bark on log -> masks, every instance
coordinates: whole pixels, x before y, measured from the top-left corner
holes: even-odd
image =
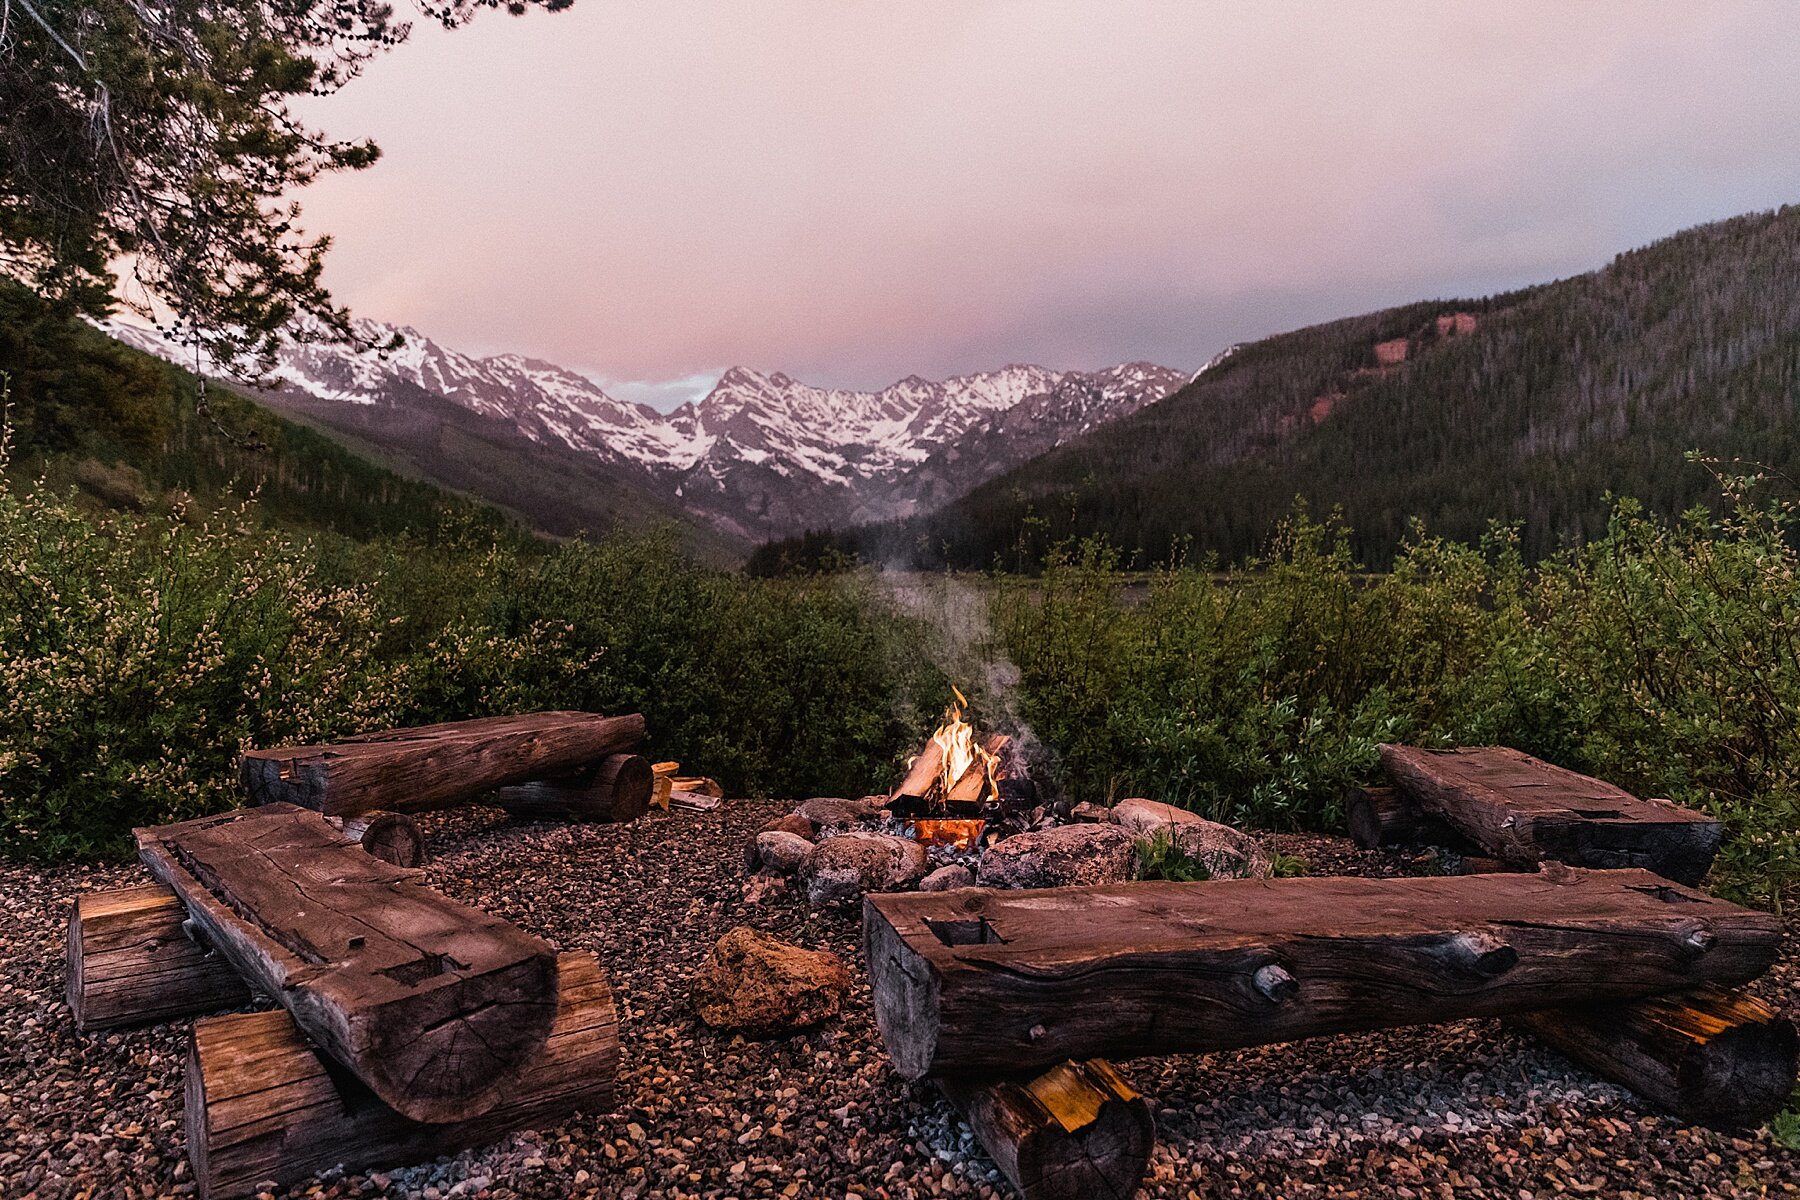
[[[1778,940],[1777,920],[1640,871],[1583,871],[1557,865],[1540,873],[1395,879],[1307,878],[1179,883],[1149,882],[1063,889],[871,895],[865,898],[864,936],[877,1020],[893,1065],[903,1076],[990,1075],[1042,1068],[1068,1058],[1201,1052],[1324,1034],[1512,1013],[1571,1003],[1748,981],[1772,965]]]
[[[140,856],[156,877],[176,892],[193,923],[250,984],[287,1008],[304,1031],[387,1104],[415,1120],[445,1122],[467,1119],[491,1107],[543,1044],[556,1011],[556,956],[548,944],[489,914],[464,906],[417,883],[409,873],[344,844],[323,817],[291,805],[277,804],[136,832]]]
[[[516,1130],[554,1125],[576,1111],[595,1113],[612,1111],[619,1056],[618,1032],[610,987],[591,953],[566,953],[560,959],[560,1005],[543,1053],[512,1083],[503,1102],[472,1120],[451,1124],[421,1124],[399,1115],[311,1048],[286,1011],[240,1014],[201,1020],[193,1027],[186,1073],[186,1135],[195,1176],[202,1199],[253,1195],[266,1180],[285,1186],[342,1162],[353,1172],[414,1163],[488,1143]]]
[[[1435,840],[1433,836],[1448,829],[1442,822],[1425,816],[1405,794],[1393,787],[1352,787],[1344,796],[1347,831],[1356,845],[1365,850],[1390,845],[1406,845]]]
[[[343,836],[344,840],[383,861],[402,868],[417,868],[423,866],[427,858],[423,835],[416,821],[406,814],[380,810],[371,810],[357,816],[327,819]]]
[[[415,812],[457,805],[494,788],[572,773],[593,765],[610,755],[632,750],[645,738],[645,719],[639,714],[613,717],[577,712],[548,712],[459,722],[371,734],[327,745],[278,748],[245,753],[240,765],[240,783],[254,803],[289,802],[330,815],[348,815],[376,808]]]
[[[1569,1058],[1689,1122],[1740,1129],[1761,1124],[1783,1108],[1796,1083],[1797,1038],[1794,1025],[1769,1006],[1741,992],[1706,987],[1692,992],[1619,1003],[1580,1005],[1526,1014],[1511,1019]]]
[[[649,809],[657,779],[648,758],[633,754],[610,755],[593,768],[566,778],[541,780],[498,790],[498,802],[514,816],[525,818],[564,818],[604,822],[630,822],[644,815]]]
[[[1147,1102],[1104,1060],[1061,1063],[1036,1078],[1021,1081],[985,1082],[944,1079],[939,1084],[1002,1172],[1025,1200],[1127,1200],[1136,1195],[1155,1143],[1155,1122]]]
[[[181,1018],[242,1004],[250,998],[250,990],[225,958],[200,947],[183,930],[187,912],[169,888],[152,885],[83,894],[76,897],[69,922],[67,999],[78,1029],[86,1031]]]
[[[1492,854],[1519,861],[1554,859],[1575,865],[1604,868],[1641,867],[1688,886],[1699,883],[1720,845],[1721,824],[1705,815],[1664,802],[1642,800],[1609,783],[1573,772],[1506,747],[1478,747],[1438,751],[1395,745],[1380,746],[1382,764],[1395,783],[1424,813],[1438,816]]]

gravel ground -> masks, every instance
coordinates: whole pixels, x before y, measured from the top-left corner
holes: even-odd
[[[618,1112],[574,1120],[423,1167],[313,1179],[283,1195],[655,1198],[1009,1196],[1007,1186],[935,1092],[894,1078],[878,1045],[852,916],[811,912],[792,895],[749,906],[740,897],[744,840],[787,805],[732,802],[717,814],[676,813],[624,827],[519,825],[485,809],[427,818],[434,859],[427,877],[452,895],[499,913],[565,947],[595,950],[610,973],[620,1004],[624,1053]],[[1144,1194],[1157,1197],[1542,1197],[1558,1194],[1635,1198],[1758,1196],[1800,1193],[1800,1155],[1778,1148],[1766,1130],[1734,1137],[1664,1118],[1493,1021],[1480,1021],[1225,1053],[1133,1062],[1125,1072],[1156,1104],[1161,1136]],[[0,1195],[39,1197],[140,1197],[192,1194],[180,1117],[185,1024],[86,1036],[75,1034],[62,998],[64,929],[72,892],[146,882],[136,866],[46,870],[0,865]],[[717,937],[739,923],[846,956],[858,981],[842,1018],[808,1035],[758,1043],[712,1033],[692,1017],[685,981]],[[1293,836],[1270,839],[1324,873],[1397,874],[1429,868],[1405,851],[1359,852],[1343,839]],[[1791,944],[1758,992],[1800,1016],[1800,948]]]

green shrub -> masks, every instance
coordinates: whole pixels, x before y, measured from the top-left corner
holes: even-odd
[[[1178,882],[1194,882],[1210,880],[1211,875],[1204,863],[1188,854],[1167,829],[1160,829],[1135,842],[1136,862],[1134,877],[1139,880],[1162,880]]]
[[[1188,568],[1159,573],[1140,597],[1121,585],[1116,557],[1095,543],[1074,548],[1037,580],[1000,580],[993,601],[1006,650],[1020,668],[1020,711],[1062,756],[1062,782],[1076,800],[1147,794],[1226,821],[1268,828],[1338,829],[1344,786],[1373,780],[1380,741],[1508,745],[1719,816],[1729,833],[1711,882],[1726,894],[1775,908],[1800,884],[1800,559],[1793,548],[1800,525],[1789,505],[1750,506],[1742,481],[1728,480],[1728,517],[1696,513],[1671,525],[1621,502],[1604,537],[1526,571],[1511,532],[1497,529],[1475,547],[1414,533],[1388,575],[1365,576],[1350,557],[1348,530],[1299,511],[1277,531],[1266,556],[1230,573]]]

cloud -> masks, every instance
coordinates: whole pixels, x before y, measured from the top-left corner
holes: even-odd
[[[1512,4],[1211,5],[1060,0],[621,5],[582,0],[565,13],[483,17],[452,35],[429,28],[312,113],[335,135],[374,134],[387,154],[372,171],[323,181],[307,195],[309,223],[338,239],[327,279],[361,313],[411,323],[462,349],[520,351],[627,380],[684,380],[735,362],[854,387],[1026,360],[1089,367],[1140,357],[1191,368],[1227,343],[1389,302],[1487,291],[1591,268],[1618,251],[1701,221],[1800,198],[1800,92],[1790,81],[1800,9],[1790,5]]]

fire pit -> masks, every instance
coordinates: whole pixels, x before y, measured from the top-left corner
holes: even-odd
[[[979,818],[918,818],[904,823],[904,834],[928,847],[941,846],[972,851],[980,848],[987,822]]]

